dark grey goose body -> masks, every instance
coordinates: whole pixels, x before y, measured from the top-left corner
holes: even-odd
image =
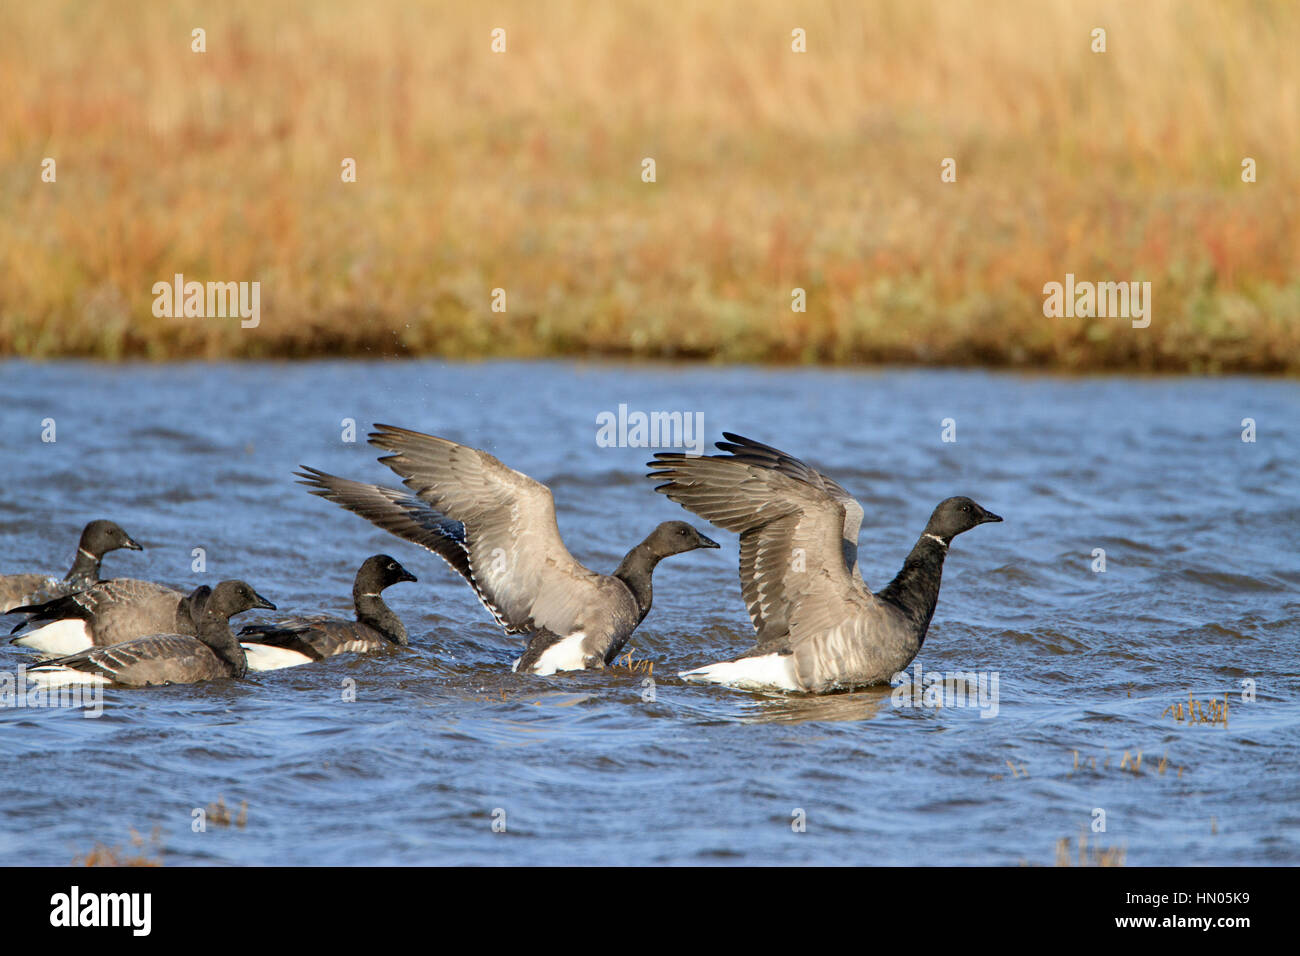
[[[131,687],[194,683],[202,681],[243,677],[246,672],[245,653],[230,628],[229,617],[256,608],[276,609],[274,605],[242,581],[229,580],[218,583],[215,588],[199,587],[187,597],[186,605],[194,631],[194,635],[174,633],[153,634],[110,646],[92,648],[83,652],[43,662],[27,670],[28,677],[50,687],[95,683]]]
[[[267,623],[261,622],[243,626],[239,635],[244,648],[250,670],[259,671],[295,666],[343,653],[365,653],[395,646],[407,646],[409,642],[405,625],[383,600],[382,593],[387,587],[400,582],[417,582],[417,578],[390,556],[382,554],[367,558],[356,574],[352,591],[355,619],[351,621],[324,615],[287,618]]]
[[[723,455],[694,457],[671,453],[656,454],[649,477],[664,482],[655,488],[688,510],[740,536],[740,575],[743,595],[756,633],[756,646],[739,657],[679,674],[685,679],[753,689],[820,694],[889,682],[919,651],[936,607],[944,561],[953,537],[980,524],[1003,520],[966,497],[953,497],[939,503],[894,581],[874,595],[862,579],[857,566],[857,539],[863,508],[836,482],[781,450],[727,432],[717,446]]]
[[[75,558],[69,572],[60,580],[47,575],[30,573],[24,574],[0,575],[0,614],[10,613],[16,608],[44,603],[79,591],[100,581],[101,562],[105,554],[115,549],[143,550],[142,546],[133,539],[115,522],[105,519],[98,519],[88,523],[81,533]]]
[[[652,607],[652,574],[659,561],[669,555],[719,546],[683,521],[664,522],[629,552],[612,575],[589,570],[570,554],[560,536],[551,492],[546,486],[507,466],[488,453],[438,437],[380,424],[369,437],[370,443],[390,453],[380,460],[402,478],[409,492],[343,479],[306,467],[298,474],[315,493],[442,557],[469,585],[506,633],[528,635],[528,645],[512,669],[537,674],[604,667],[610,664]]]
[[[194,624],[188,605],[190,596],[178,590],[144,580],[118,578],[100,582],[79,592],[39,605],[15,609],[28,615],[13,631],[29,628],[11,642],[50,654],[67,655],[95,646],[108,646],[151,634],[166,633],[194,634]]]

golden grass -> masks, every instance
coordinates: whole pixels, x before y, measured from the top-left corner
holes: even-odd
[[[1162,712],[1161,717],[1170,716],[1175,720],[1193,725],[1228,726],[1229,712],[1229,699],[1226,693],[1221,701],[1212,698],[1206,701],[1200,701],[1189,691],[1186,709],[1180,701],[1170,705]]]
[[[241,802],[237,815],[232,815],[231,810],[225,803],[223,795],[219,795],[218,801],[208,805],[205,811],[206,822],[217,826],[226,827],[234,825],[242,829],[246,826],[248,805],[246,800]]]
[[[1294,55],[1300,8],[1295,2],[958,0],[817,3],[534,0],[486,5],[319,0],[97,4],[54,0],[10,6],[0,36],[0,257],[0,355],[176,358],[351,354],[477,356],[599,355],[760,361],[889,362],[1300,373],[1300,68]],[[1133,330],[1125,319],[1044,319],[1042,285],[1072,272],[1087,280],[1152,282],[1152,326]],[[262,325],[243,331],[235,320],[154,318],[152,285],[178,273],[190,279],[261,282]],[[1108,53],[1089,51],[1093,27],[1108,29]],[[492,54],[489,32],[505,26],[509,52]],[[357,159],[358,183],[339,182],[342,158]],[[958,182],[939,182],[942,158],[958,160]],[[808,53],[790,52],[791,28],[807,30]],[[207,29],[207,53],[189,52],[192,28]],[[1244,156],[1258,161],[1258,183],[1240,182]],[[39,181],[45,156],[57,159],[57,184]],[[792,288],[807,289],[807,313],[790,311]],[[656,159],[658,182],[641,182],[641,159]],[[489,310],[495,287],[507,291],[507,312]]]
[[[1077,863],[1073,861],[1070,838],[1064,838],[1058,841],[1056,848],[1055,866],[1060,867],[1080,866],[1109,867],[1124,867],[1126,862],[1126,847],[1107,847],[1089,846],[1086,831],[1080,833],[1078,845]]]
[[[92,849],[83,856],[74,858],[73,866],[102,867],[163,867],[163,857],[160,828],[155,826],[147,842],[147,848],[156,853],[155,857],[146,855],[146,839],[132,827],[130,834],[130,842],[135,851],[126,850],[119,845],[110,847],[102,843],[97,842]]]
[[[1122,867],[1126,865],[1126,847],[1109,847],[1089,846],[1086,830],[1079,832],[1077,863],[1072,848],[1071,838],[1062,838],[1056,842],[1054,867]],[[1020,866],[1037,866],[1042,865],[1021,859]]]
[[[653,677],[654,661],[650,659],[634,659],[635,648],[629,647],[624,655],[616,658],[610,666],[614,670],[622,669],[633,675],[640,674]]]
[[[1138,750],[1135,756],[1126,748],[1117,769],[1128,772],[1136,776],[1142,774],[1143,750]],[[1093,772],[1099,772],[1096,756],[1081,758],[1077,749],[1073,751],[1073,763],[1070,773],[1083,769],[1089,769]],[[1162,775],[1171,767],[1166,750],[1155,764],[1157,775]],[[1109,771],[1111,755],[1107,754],[1101,767],[1101,771]],[[1184,768],[1181,764],[1177,766],[1177,777],[1181,778]]]

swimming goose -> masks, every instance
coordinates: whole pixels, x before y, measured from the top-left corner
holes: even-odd
[[[143,580],[118,578],[100,582],[82,591],[41,604],[16,608],[14,613],[28,613],[28,618],[14,628],[14,632],[35,624],[49,622],[10,641],[49,654],[67,655],[95,646],[107,646],[154,633],[196,633],[188,607],[189,596],[177,590]]]
[[[717,446],[724,454],[696,457],[673,453],[656,453],[649,478],[666,481],[655,489],[714,524],[740,534],[740,576],[744,598],[756,632],[757,646],[737,658],[681,673],[683,679],[752,689],[820,694],[887,682],[918,654],[936,606],[944,560],[953,537],[980,524],[1002,520],[967,497],[953,497],[939,503],[896,578],[878,594],[872,594],[857,569],[857,535],[864,512],[838,483],[781,450],[727,432]]]
[[[342,479],[308,467],[297,474],[315,493],[440,556],[469,583],[486,609],[507,633],[529,635],[527,648],[511,669],[545,676],[560,671],[602,668],[611,663],[652,606],[652,572],[662,557],[718,545],[683,521],[664,522],[629,552],[611,576],[588,570],[571,555],[560,538],[552,494],[546,486],[508,467],[488,453],[441,438],[382,424],[369,437],[370,443],[391,453],[379,460],[400,476],[412,493]]]
[[[105,684],[134,687],[189,683],[224,678],[242,678],[246,672],[245,654],[229,625],[230,616],[255,608],[275,610],[275,606],[241,580],[226,580],[211,588],[203,585],[186,597],[195,635],[172,633],[153,634],[110,646],[96,647],[80,653],[43,662],[27,670],[28,677],[47,687],[81,684]]]
[[[289,618],[271,623],[257,623],[244,626],[239,635],[248,660],[249,669],[255,671],[270,670],[300,665],[345,652],[365,653],[391,646],[408,646],[408,635],[400,619],[383,601],[381,594],[387,587],[403,581],[416,582],[417,578],[388,555],[380,554],[367,558],[356,574],[352,591],[356,620],[350,621],[323,615]]]
[[[17,574],[0,576],[0,614],[5,614],[21,606],[39,604],[83,589],[99,581],[101,562],[107,552],[122,548],[139,551],[144,549],[113,521],[100,519],[90,522],[84,527],[73,564],[62,580],[39,574]]]

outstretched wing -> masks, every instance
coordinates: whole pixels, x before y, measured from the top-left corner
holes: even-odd
[[[846,506],[847,492],[800,461],[768,446],[727,433],[728,442],[718,445],[729,454],[699,457],[660,452],[650,464],[652,478],[665,481],[655,489],[708,521],[741,535],[740,574],[744,598],[760,645],[822,632],[872,604],[874,600],[846,554],[845,535],[851,529],[855,539],[862,512],[859,505],[851,516]]]
[[[333,502],[393,534],[427,549],[441,557],[473,586],[464,528],[461,523],[434,510],[424,501],[406,491],[341,478],[304,465],[296,475],[314,494]]]
[[[380,460],[400,476],[431,518],[433,514],[460,524],[465,570],[461,572],[502,627],[510,633],[530,633],[542,628],[569,635],[586,609],[602,601],[601,577],[584,567],[569,553],[560,536],[551,493],[544,485],[510,468],[486,452],[437,437],[387,425],[376,425],[370,443],[391,453]],[[411,514],[410,508],[394,501],[396,506]],[[343,504],[368,517],[361,509]],[[392,493],[379,489],[391,500]]]
[[[813,469],[803,461],[772,447],[730,432],[723,432],[726,441],[714,443],[718,449],[731,454],[733,458],[748,464],[775,469],[791,477],[823,490],[844,507],[843,538],[842,545],[845,563],[853,574],[860,576],[858,562],[858,541],[864,514],[864,508],[848,491],[830,477]]]

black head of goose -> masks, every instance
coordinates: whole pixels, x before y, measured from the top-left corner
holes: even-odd
[[[878,594],[871,593],[858,572],[857,539],[864,509],[837,483],[786,452],[727,432],[717,446],[724,454],[699,457],[660,452],[650,464],[659,491],[703,518],[740,535],[740,575],[743,595],[756,633],[756,646],[740,657],[682,673],[684,679],[761,690],[824,693],[887,682],[918,653],[936,607],[944,560],[953,537],[980,524],[1003,520],[967,497],[948,498],[937,506],[896,578]]]
[[[687,522],[673,520],[662,523],[627,554],[613,575],[627,585],[636,599],[640,614],[637,623],[644,619],[652,605],[652,577],[654,569],[663,558],[699,549],[717,549],[721,545],[700,533]]]
[[[406,627],[382,599],[382,591],[399,582],[417,582],[417,578],[392,557],[380,553],[365,560],[357,572],[352,591],[356,620],[350,621],[323,615],[287,618],[270,623],[260,622],[242,627],[240,634],[250,670],[259,671],[295,666],[346,652],[366,653],[391,646],[407,646],[409,642]]]
[[[124,578],[117,578],[97,583],[83,590],[42,604],[15,609],[15,613],[27,613],[27,618],[14,628],[12,632],[26,631],[11,642],[50,654],[66,655],[95,646],[108,646],[150,634],[165,633],[193,634],[195,625],[188,609],[189,596],[178,590],[148,581]]]
[[[600,574],[585,567],[570,554],[560,537],[552,494],[546,486],[510,468],[486,452],[434,436],[386,425],[376,425],[368,441],[389,453],[380,460],[403,479],[407,491],[347,480],[307,467],[297,474],[313,493],[330,500],[393,533],[439,554],[471,587],[483,605],[509,634],[529,635],[529,644],[514,669],[542,674],[604,666],[612,661],[651,607],[650,577],[657,562],[668,555],[718,545],[681,522],[665,522],[628,553],[614,575]]]
[[[121,527],[111,520],[98,519],[88,523],[82,531],[73,565],[61,581],[42,574],[20,574],[0,576],[0,614],[11,613],[15,608],[40,604],[85,588],[99,581],[102,559],[108,552],[119,549],[142,551],[142,546],[128,535]]]
[[[196,633],[192,635],[168,633],[150,635],[107,647],[96,647],[80,653],[44,662],[28,670],[28,676],[47,686],[94,683],[133,687],[191,683],[208,680],[243,677],[246,672],[245,653],[230,629],[230,616],[255,608],[276,609],[274,605],[242,580],[226,580],[211,588],[203,586],[192,592],[187,605]]]
[[[1002,517],[987,510],[968,497],[956,496],[943,500],[934,510],[924,530],[893,581],[878,593],[879,598],[892,603],[904,611],[919,629],[918,645],[923,640],[937,604],[944,561],[953,538],[982,524],[1003,521]]]

